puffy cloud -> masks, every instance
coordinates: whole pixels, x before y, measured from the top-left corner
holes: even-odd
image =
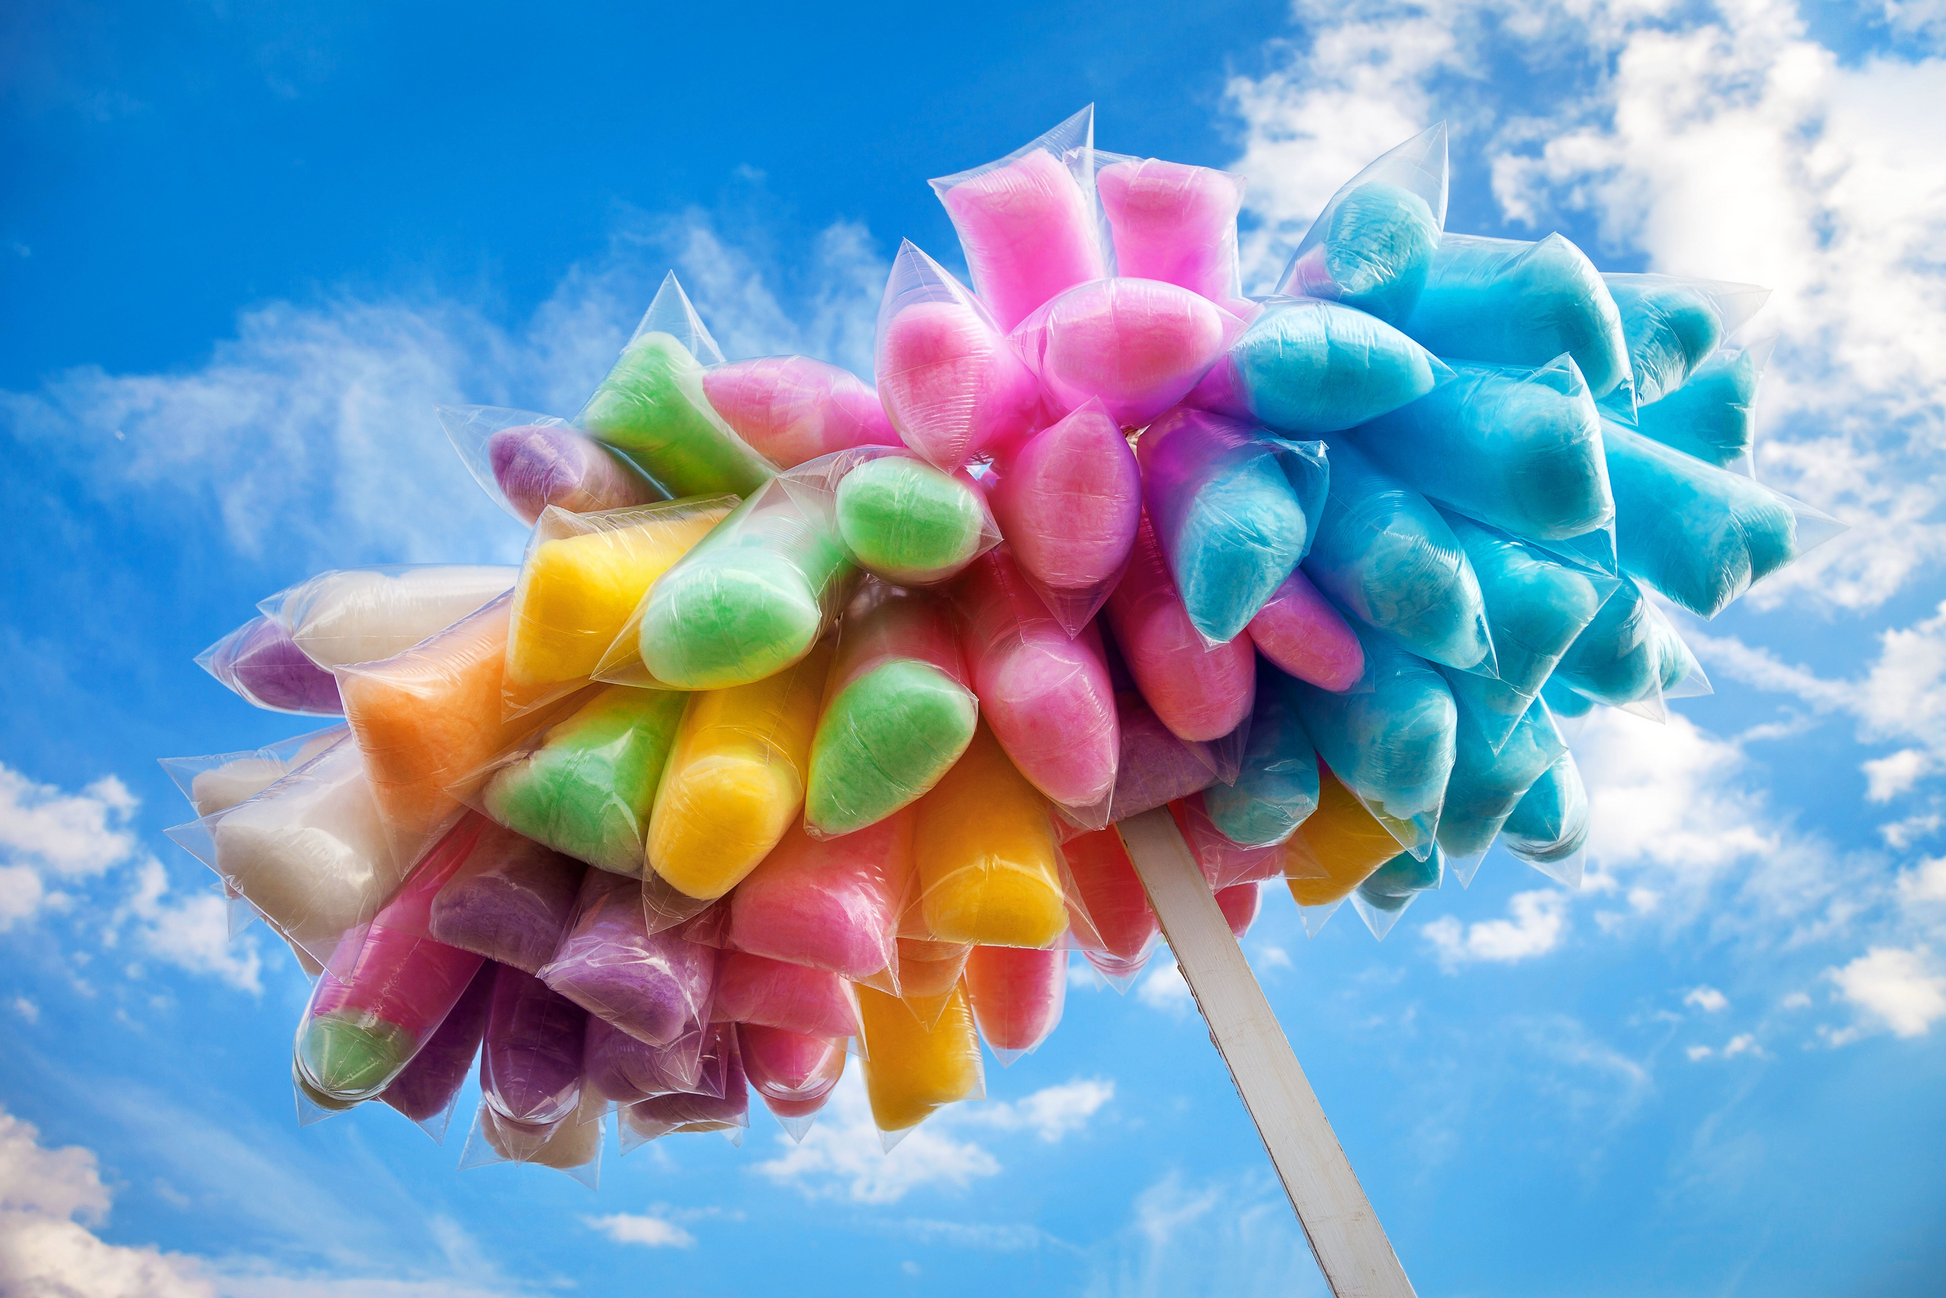
[[[1194,997],[1172,954],[1161,952],[1152,961],[1136,990],[1137,1000],[1145,1006],[1179,1018],[1184,1016],[1194,1008]]]
[[[1568,929],[1568,894],[1555,890],[1547,889],[1516,893],[1509,901],[1510,917],[1463,924],[1456,916],[1443,916],[1421,927],[1421,934],[1432,947],[1443,969],[1450,974],[1467,963],[1515,963],[1547,954],[1559,946]]]
[[[1714,1014],[1725,1010],[1729,1005],[1728,998],[1717,989],[1704,985],[1692,989],[1683,997],[1683,1004],[1700,1009],[1705,1013]]]
[[[612,1242],[654,1248],[693,1248],[697,1242],[695,1236],[685,1228],[660,1216],[618,1213],[600,1217],[588,1217],[583,1219],[587,1225],[608,1237]]]
[[[969,1109],[961,1120],[1005,1131],[1032,1130],[1044,1143],[1056,1143],[1067,1135],[1082,1129],[1097,1112],[1113,1099],[1116,1087],[1111,1079],[1077,1079],[1037,1091],[1017,1102],[998,1102]]]
[[[1896,1034],[1906,1038],[1926,1035],[1935,1021],[1946,1016],[1946,977],[1927,948],[1874,947],[1842,967],[1828,970],[1826,975],[1837,987],[1838,995]],[[1852,1035],[1836,1034],[1849,1041]]]

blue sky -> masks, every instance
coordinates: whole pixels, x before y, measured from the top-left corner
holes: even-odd
[[[265,594],[316,569],[359,562],[511,558],[522,537],[474,488],[430,418],[438,400],[574,409],[672,265],[731,356],[803,350],[867,371],[872,312],[899,238],[958,259],[926,179],[1008,151],[1092,99],[1104,148],[1237,168],[1251,179],[1245,252],[1260,289],[1332,189],[1377,153],[1441,117],[1454,130],[1452,230],[1576,239],[1603,265],[1760,282],[1778,290],[1757,329],[1781,335],[1762,405],[1761,475],[1850,522],[1850,532],[1691,637],[1718,687],[1662,724],[1606,716],[1575,741],[1597,814],[1589,882],[1575,895],[1497,852],[1472,885],[1423,898],[1380,946],[1344,911],[1308,940],[1287,897],[1273,897],[1245,946],[1421,1295],[1936,1293],[1946,1192],[1934,1154],[1946,1136],[1946,463],[1946,14],[1934,2],[1798,10],[1784,1],[1184,6],[1016,5],[858,16],[745,6],[728,36],[703,8],[20,3],[0,13],[0,428],[8,458],[0,678],[0,1279],[54,1270],[87,1295],[471,1295],[743,1292],[1153,1295],[1323,1292],[1262,1152],[1175,974],[1161,967],[1123,998],[1078,979],[1054,1040],[884,1158],[849,1085],[801,1148],[760,1116],[740,1150],[712,1137],[665,1141],[605,1164],[598,1194],[538,1168],[456,1169],[460,1130],[442,1147],[383,1109],[297,1129],[288,1089],[288,1043],[306,983],[260,928],[229,942],[209,876],[160,832],[189,816],[153,757],[243,749],[307,727],[242,705],[189,662]]]

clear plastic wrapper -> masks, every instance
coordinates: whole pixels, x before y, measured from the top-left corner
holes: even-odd
[[[321,1107],[345,1107],[374,1097],[390,1085],[434,1035],[481,968],[482,957],[424,936],[434,895],[471,851],[480,829],[476,821],[459,825],[428,857],[424,865],[374,919],[339,944],[300,1021],[293,1052],[293,1078],[299,1089]]]
[[[1518,536],[1544,542],[1564,542],[1607,526],[1617,514],[1604,459],[1600,424],[1592,398],[1573,361],[1564,355],[1534,370],[1459,362],[1456,381],[1359,429],[1352,439],[1374,465],[1437,502]]]
[[[666,492],[623,453],[596,440],[561,418],[532,412],[485,406],[438,406],[435,413],[474,480],[508,513],[531,527],[550,506],[574,513],[598,512],[646,504],[668,498]]]
[[[1364,673],[1363,647],[1345,619],[1301,570],[1293,570],[1252,619],[1247,628],[1250,641],[1264,658],[1285,673],[1328,690],[1349,690]]]
[[[910,242],[903,242],[888,280],[877,321],[875,361],[879,395],[890,421],[905,444],[943,470],[953,471],[980,452],[1027,433],[1047,421],[1040,384],[984,304],[942,267]]]
[[[1095,151],[1094,183],[1111,236],[1117,275],[1172,283],[1220,304],[1241,298],[1237,218],[1247,183],[1242,175],[1217,169]]]
[[[1140,428],[1183,399],[1244,332],[1246,322],[1210,300],[1178,285],[1149,279],[1111,278],[1074,285],[1041,305],[1010,331],[1008,339],[1038,378],[1056,409],[1064,414],[1098,399],[1120,426]]]
[[[1822,513],[1743,476],[1715,467],[1604,419],[1602,432],[1617,509],[1616,542],[1622,570],[1699,617],[1712,618],[1751,586],[1842,530],[1842,526]]]
[[[793,1030],[828,1038],[847,1038],[859,1035],[856,1001],[850,984],[835,973],[735,950],[721,953],[710,1017],[713,1022],[746,1023]]]
[[[1246,418],[1287,434],[1313,436],[1352,428],[1425,396],[1452,378],[1451,368],[1392,325],[1348,306],[1303,298],[1272,298],[1187,397],[1188,404],[1238,418]]]
[[[1443,121],[1388,151],[1339,189],[1309,228],[1279,282],[1277,293],[1340,301],[1396,326],[1411,314],[1428,275],[1445,220],[1448,186],[1447,132]]]
[[[317,665],[327,669],[388,659],[426,640],[497,599],[513,586],[519,570],[502,566],[419,565],[377,567],[327,571],[260,601],[260,610],[286,628],[295,644]]]
[[[713,949],[689,942],[673,932],[650,933],[645,915],[640,885],[632,879],[593,870],[584,878],[574,921],[553,958],[537,975],[550,989],[634,1037],[654,1045],[669,1045],[693,1025],[710,1019],[717,955]]]
[[[377,1098],[423,1128],[436,1141],[443,1141],[457,1098],[480,1050],[498,968],[491,961],[483,961],[469,984],[435,1032]]]
[[[736,1132],[748,1127],[748,1084],[734,1024],[713,1024],[705,1054],[721,1058],[721,1094],[689,1091],[660,1094],[636,1102],[620,1110],[624,1153],[643,1143],[673,1133]],[[705,1071],[715,1071],[711,1064],[705,1064]]]
[[[1755,435],[1755,404],[1759,383],[1776,340],[1772,338],[1746,348],[1721,350],[1697,366],[1680,389],[1636,410],[1636,428],[1643,436],[1722,468],[1749,468]]]
[[[551,958],[569,928],[585,870],[584,865],[496,823],[486,823],[475,840],[471,852],[440,889],[430,908],[429,934],[443,943],[475,952],[491,960],[535,975]]]
[[[350,733],[341,725],[298,736],[258,749],[209,756],[159,759],[159,764],[188,800],[199,817],[207,817],[230,808],[253,797],[323,753]]]
[[[1430,845],[1454,762],[1457,709],[1444,677],[1431,665],[1379,637],[1363,636],[1368,669],[1359,690],[1338,695],[1295,680],[1289,685],[1304,727],[1325,763],[1408,849],[1423,852]]]
[[[1121,746],[1115,792],[1105,815],[1108,822],[1120,821],[1171,803],[1218,783],[1221,772],[1210,742],[1184,740],[1169,729],[1137,691],[1122,690],[1116,696],[1120,720]]]
[[[721,1037],[708,1023],[695,1022],[673,1041],[656,1046],[636,1038],[596,1016],[588,1016],[584,1046],[586,1082],[607,1102],[624,1106],[652,1096],[684,1092],[721,1097],[725,1091],[727,1059],[720,1049],[711,1049]]]
[[[1583,853],[1590,827],[1588,796],[1571,753],[1563,753],[1535,782],[1502,825],[1501,841],[1514,856],[1570,887],[1579,887],[1583,870]]]
[[[267,710],[308,715],[342,715],[335,677],[306,656],[279,621],[259,614],[197,655],[194,661],[227,688],[252,705]]]
[[[1123,990],[1147,963],[1161,940],[1159,923],[1118,832],[1111,827],[1069,837],[1063,845],[1064,858],[1087,921],[1075,931],[1084,957],[1099,973]]]
[[[702,384],[707,400],[749,447],[783,470],[833,452],[866,445],[895,446],[900,442],[873,388],[844,369],[806,356],[768,356],[714,365],[703,371]]]
[[[1639,712],[1656,720],[1664,719],[1663,698],[1711,693],[1709,683],[1688,647],[1664,615],[1632,580],[1624,578],[1600,611],[1563,654],[1549,681],[1599,704]]]
[[[1448,670],[1447,679],[1460,706],[1481,729],[1487,742],[1496,750],[1519,721],[1571,644],[1594,621],[1621,580],[1571,564],[1451,513],[1446,518],[1465,551],[1480,584],[1496,654],[1497,680]]]
[[[1478,579],[1450,526],[1426,498],[1373,466],[1355,447],[1341,441],[1330,448],[1330,487],[1303,570],[1323,593],[1369,626],[1378,628],[1421,657],[1461,670],[1493,674],[1493,648]],[[1361,635],[1369,658],[1370,637]]]
[[[796,1142],[801,1140],[842,1075],[846,1053],[844,1042],[778,1028],[745,1023],[737,1026],[738,1049],[749,1084]]]
[[[1234,936],[1239,939],[1245,936],[1261,912],[1263,893],[1263,883],[1254,881],[1235,884],[1216,891],[1215,898],[1222,913]]]
[[[588,514],[549,509],[536,525],[515,587],[506,654],[506,703],[512,709],[582,686],[592,676],[654,582],[731,512],[738,502],[732,497],[713,497]]]
[[[1141,469],[1120,427],[1098,402],[1088,402],[1045,430],[1001,448],[996,460],[997,482],[988,490],[989,503],[1022,577],[1033,587],[1069,635],[1077,636],[1104,603],[1127,563],[1139,523],[1142,497]]]
[[[1308,911],[1322,907],[1335,907],[1372,873],[1399,853],[1401,845],[1392,830],[1381,823],[1328,768],[1321,770],[1319,809],[1297,829],[1285,851],[1285,881],[1298,905]]]
[[[1762,307],[1770,291],[1754,285],[1688,279],[1656,274],[1610,274],[1602,276],[1620,312],[1633,377],[1636,403],[1645,405],[1657,402],[1680,388],[1691,374],[1719,345]]]
[[[862,986],[858,991],[867,1053],[862,1065],[872,1115],[879,1130],[889,1137],[911,1130],[948,1103],[984,1097],[984,1077],[977,1035],[964,989],[955,989],[936,1021],[923,1024],[901,1000]]]
[[[1022,775],[1050,799],[1067,807],[1101,804],[1113,790],[1120,739],[1112,687],[1099,631],[1090,624],[1071,639],[1023,577],[1005,545],[977,560],[954,589],[964,620],[962,643],[983,719]]]
[[[830,836],[846,834],[883,820],[928,792],[967,748],[979,717],[979,701],[971,690],[951,610],[943,598],[874,584],[859,596],[841,624],[836,654],[810,750],[805,801],[805,826],[813,833]]]
[[[547,1127],[572,1120],[583,1099],[583,1074],[586,1010],[547,987],[540,979],[503,965],[497,972],[481,1056],[480,1083],[485,1103],[501,1120],[527,1127]]]
[[[1455,873],[1465,887],[1506,820],[1530,788],[1567,749],[1545,705],[1533,704],[1498,750],[1472,720],[1462,717],[1457,734],[1455,760],[1437,831],[1439,845],[1450,860]]]
[[[1000,534],[983,492],[963,473],[947,473],[903,449],[866,448],[839,454],[830,461],[836,483],[834,507],[838,533],[858,565],[888,581],[911,586],[936,584],[953,578],[979,555],[1000,542]],[[805,466],[793,472],[807,473],[813,466]]]
[[[1630,366],[1620,313],[1598,270],[1581,250],[1557,232],[1532,243],[1451,233],[1442,235],[1418,303],[1401,328],[1440,357],[1518,366],[1541,366],[1565,352],[1573,357],[1595,398],[1603,398],[1630,381]]]
[[[1223,833],[1211,818],[1206,801],[1208,789],[1171,804],[1171,811],[1207,882],[1216,893],[1240,883],[1262,881],[1309,868],[1301,852],[1295,860],[1287,850],[1289,836],[1277,843],[1250,845],[1238,843]]]
[[[409,864],[459,815],[461,804],[474,798],[489,772],[489,760],[576,705],[575,697],[510,718],[502,711],[502,687],[512,598],[505,595],[436,635],[391,658],[336,669],[348,723],[363,759],[392,850],[402,864]]]
[[[1069,952],[1065,949],[1040,950],[976,945],[968,959],[964,975],[966,995],[979,1033],[1004,1067],[1036,1049],[1053,1032],[1061,1018],[1068,978]]]
[[[1058,942],[1069,925],[1066,893],[1051,809],[1042,794],[1018,772],[988,728],[982,725],[958,763],[913,810],[913,856],[917,890],[916,904],[928,938],[941,941],[1044,948]]]
[[[964,968],[974,944],[969,942],[948,942],[913,936],[901,936],[898,942],[897,994],[910,1012],[923,1025],[929,1028],[939,1020],[960,989]],[[876,978],[858,985],[893,995],[890,980]],[[924,920],[915,907],[907,919],[911,927],[923,932]]]
[[[498,761],[480,788],[476,804],[493,820],[537,842],[604,870],[639,878],[645,869],[646,831],[660,782],[690,696],[678,692],[610,685],[594,692],[574,711],[534,737],[530,744]]]
[[[460,1160],[461,1169],[506,1162],[525,1163],[561,1171],[592,1190],[598,1188],[602,1142],[608,1126],[602,1103],[590,1088],[584,1088],[580,1108],[565,1118],[551,1123],[524,1123],[504,1117],[490,1102],[482,1100]]]
[[[1436,849],[1423,860],[1408,852],[1401,852],[1382,865],[1353,890],[1350,901],[1376,939],[1382,940],[1419,893],[1439,888],[1443,880],[1446,862],[1442,850]]]
[[[1246,635],[1212,646],[1199,631],[1173,581],[1161,542],[1145,513],[1126,571],[1106,604],[1106,616],[1122,656],[1144,698],[1170,731],[1187,740],[1207,743],[1233,732],[1248,716],[1254,700],[1255,653]]]
[[[833,462],[820,460],[772,481],[742,504],[657,580],[596,670],[596,680],[694,690],[723,689],[765,679],[802,660],[835,621],[856,590],[861,574],[838,533]]]
[[[1330,477],[1321,443],[1287,442],[1264,433],[1248,423],[1188,407],[1178,407],[1147,429],[1138,445],[1147,517],[1169,568],[1174,587],[1198,634],[1211,644],[1235,641],[1308,551]]]
[[[1045,134],[1003,158],[930,182],[954,223],[977,292],[1006,331],[1064,289],[1111,274],[1102,244],[1101,220],[1094,186],[1093,105],[1089,105]]]
[[[899,927],[911,878],[911,812],[905,812],[838,839],[815,840],[795,826],[730,896],[729,943],[736,949],[861,980],[889,971],[896,990]]]
[[[600,441],[623,452],[672,497],[723,494],[749,495],[774,473],[776,467],[746,444],[712,406],[705,393],[704,367],[724,359],[671,271],[620,357],[573,421]]]
[[[1290,679],[1277,672],[1260,673],[1257,697],[1239,773],[1233,785],[1216,784],[1203,791],[1202,802],[1215,828],[1231,841],[1246,846],[1264,846],[1284,842],[1318,806],[1318,757],[1299,716]]]
[[[328,966],[342,938],[371,920],[396,890],[406,871],[391,849],[357,744],[346,738],[247,801],[167,832],[171,838],[211,867],[231,890],[319,966]]]
[[[827,638],[809,656],[773,676],[749,684],[692,695],[662,777],[648,829],[647,861],[657,879],[685,897],[705,902],[721,897],[759,865],[796,821],[803,805],[810,750],[823,688],[833,656],[833,643]]]

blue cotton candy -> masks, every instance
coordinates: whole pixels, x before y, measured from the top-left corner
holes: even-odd
[[[1359,619],[1392,635],[1420,657],[1463,670],[1492,668],[1492,646],[1478,580],[1449,524],[1423,496],[1376,469],[1348,440],[1338,439],[1329,446],[1330,482],[1310,553],[1302,566],[1315,585]]]
[[[1713,617],[1757,581],[1788,564],[1797,556],[1797,515],[1787,500],[1752,480],[1695,459],[1605,420],[1603,432],[1610,483],[1616,499],[1616,542],[1622,570],[1699,617]]]
[[[1618,579],[1562,562],[1546,553],[1456,515],[1446,515],[1479,581],[1495,650],[1498,680],[1450,671],[1446,674],[1458,702],[1493,748],[1504,742],[1569,647],[1593,620],[1619,584]]]
[[[1629,378],[1629,361],[1619,310],[1598,271],[1579,248],[1557,233],[1534,243],[1447,234],[1443,236],[1414,312],[1400,327],[1438,356],[1513,365],[1540,366],[1566,351],[1574,358],[1595,398],[1606,396]]]
[[[1753,348],[1719,353],[1695,368],[1681,388],[1637,409],[1637,429],[1643,436],[1717,466],[1728,466],[1749,453],[1754,439],[1754,403],[1766,353]]]
[[[1538,865],[1552,864],[1573,855],[1585,845],[1589,830],[1589,808],[1586,792],[1571,753],[1563,753],[1533,784],[1501,827],[1501,841],[1516,858]]]
[[[1359,884],[1356,890],[1357,899],[1382,914],[1394,916],[1405,909],[1419,893],[1439,888],[1444,876],[1445,861],[1440,850],[1435,850],[1421,859],[1408,852],[1402,852],[1388,861]],[[1383,936],[1383,928],[1390,928],[1367,917],[1376,935]]]
[[[1311,436],[1350,428],[1425,396],[1448,374],[1446,367],[1417,343],[1383,320],[1334,302],[1273,299],[1232,347],[1226,362],[1234,367],[1233,384],[1250,413],[1272,429]]]
[[[1249,847],[1281,843],[1318,807],[1320,784],[1317,756],[1291,695],[1294,682],[1264,662],[1259,662],[1257,694],[1241,766],[1234,785],[1213,784],[1203,795],[1205,808],[1217,830],[1232,841]]]
[[[1632,580],[1622,579],[1615,592],[1560,658],[1550,682],[1567,687],[1597,703],[1618,707],[1659,696],[1662,671],[1662,643],[1656,629],[1662,617]]]
[[[1604,461],[1601,429],[1593,399],[1572,361],[1562,358],[1537,369],[1517,369],[1473,363],[1455,365],[1456,380],[1405,407],[1365,424],[1352,436],[1374,463],[1434,500],[1523,538],[1555,542],[1581,536],[1607,524],[1615,512]]]
[[[1613,274],[1603,276],[1620,312],[1638,404],[1657,401],[1681,387],[1688,376],[1722,341],[1725,321],[1706,285],[1662,276]]]
[[[1565,683],[1558,675],[1546,681],[1540,693],[1540,697],[1557,719],[1574,719],[1585,717],[1596,706],[1594,701]]]
[[[1322,502],[1326,472],[1321,449],[1315,443],[1280,443],[1246,424],[1202,410],[1179,406],[1147,429],[1137,449],[1144,477],[1144,502],[1178,591],[1197,631],[1215,643],[1234,639],[1276,591],[1308,549]]]
[[[1437,832],[1439,844],[1451,858],[1471,858],[1484,853],[1530,788],[1567,749],[1545,706],[1533,705],[1528,710],[1497,751],[1479,728],[1462,719],[1457,735],[1454,770],[1448,784]]]
[[[1351,692],[1333,693],[1294,679],[1289,686],[1303,727],[1326,764],[1371,810],[1393,823],[1387,827],[1423,842],[1430,838],[1453,766],[1457,710],[1444,678],[1430,665],[1381,636],[1360,632],[1366,658],[1366,675]]]

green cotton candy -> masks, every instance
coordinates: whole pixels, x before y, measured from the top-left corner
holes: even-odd
[[[846,599],[859,572],[829,519],[814,500],[801,499],[775,481],[732,514],[655,583],[642,616],[638,637],[641,659],[653,679],[676,688],[692,690],[725,688],[762,679],[803,658],[825,631]]]
[[[1754,433],[1754,403],[1762,368],[1761,356],[1749,349],[1713,356],[1695,369],[1681,388],[1637,409],[1637,429],[1643,436],[1717,466],[1728,466],[1750,452]]]
[[[969,690],[933,665],[913,659],[891,659],[854,679],[827,703],[812,742],[805,806],[806,824],[823,834],[835,836],[873,825],[924,794],[950,769],[971,742],[978,720],[978,702]]]
[[[677,338],[665,332],[647,332],[632,341],[586,404],[576,422],[598,440],[627,454],[673,497],[730,493],[747,496],[775,474],[772,467],[739,439],[706,400],[702,383],[702,366]]]
[[[862,566],[886,579],[904,584],[924,584],[948,578],[972,560],[979,550],[986,514],[970,484],[913,457],[885,456],[860,465],[842,479],[836,493],[836,520],[841,537]]]
[[[550,848],[617,874],[640,876],[645,861],[644,832],[663,770],[688,696],[672,691],[611,686],[547,732],[540,746],[496,772],[482,794],[488,815],[508,828]]]
[[[362,1012],[330,1013],[308,1019],[297,1044],[297,1057],[307,1073],[307,1091],[336,1096],[377,1093],[408,1063],[417,1043],[413,1034]]]

